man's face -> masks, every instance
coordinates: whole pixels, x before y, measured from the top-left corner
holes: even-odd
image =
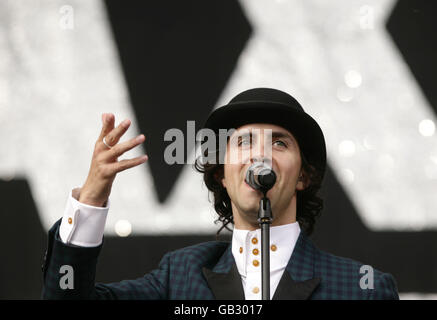
[[[301,170],[301,162],[300,151],[297,141],[289,131],[279,126],[268,124],[249,124],[238,128],[229,139],[227,146],[222,183],[231,199],[235,226],[241,228],[253,227],[257,226],[259,203],[263,193],[250,187],[245,181],[247,170],[255,161],[264,161],[272,167],[277,176],[276,184],[268,191],[267,196],[271,202],[273,217],[273,225],[289,223],[296,221],[296,190],[303,190],[303,182],[298,181]]]

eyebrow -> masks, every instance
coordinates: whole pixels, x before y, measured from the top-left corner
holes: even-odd
[[[290,134],[280,131],[272,131],[272,139],[285,138],[291,140],[293,143],[294,141],[294,140]],[[253,135],[252,132],[243,132],[245,133],[237,134],[233,139],[233,140],[239,138],[250,137],[252,140]]]
[[[287,138],[291,140],[291,141],[295,141],[294,140],[291,136],[290,134],[280,131],[273,131],[272,134],[272,139],[279,138]]]

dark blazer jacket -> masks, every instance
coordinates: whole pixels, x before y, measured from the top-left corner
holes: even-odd
[[[106,284],[95,284],[95,276],[97,259],[102,246],[89,248],[77,247],[64,244],[60,238],[58,231],[61,219],[49,230],[49,239],[43,267],[44,282],[42,294],[43,299],[191,299],[245,299],[241,280],[231,250],[231,243],[225,242],[211,241],[184,248],[164,254],[158,268],[138,279]],[[374,289],[360,289],[360,278],[365,274],[360,274],[361,263],[324,252],[317,249],[307,236],[301,231],[289,262],[274,295],[275,299],[399,299],[394,278],[389,274],[374,269]],[[62,275],[59,268],[64,265],[70,265],[74,271],[74,289],[61,289],[60,282]]]

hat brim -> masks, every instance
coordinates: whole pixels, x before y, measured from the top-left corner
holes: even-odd
[[[309,115],[303,111],[296,109],[284,104],[273,102],[260,102],[252,101],[250,102],[240,102],[232,103],[217,109],[211,113],[206,122],[203,128],[208,128],[218,134],[220,129],[237,129],[244,125],[254,123],[265,123],[277,125],[284,128],[294,135],[302,152],[309,163],[319,169],[323,178],[326,164],[326,147],[323,133],[317,122]]]

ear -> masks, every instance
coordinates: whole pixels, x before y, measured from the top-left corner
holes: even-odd
[[[226,187],[226,181],[224,176],[223,171],[219,170],[214,174],[214,179],[218,182],[220,182],[225,189]]]
[[[226,188],[226,182],[225,178],[222,178],[221,181],[223,187]]]
[[[300,191],[304,190],[307,186],[308,184],[308,180],[305,172],[302,170],[299,175],[298,180],[296,187],[296,190]]]

